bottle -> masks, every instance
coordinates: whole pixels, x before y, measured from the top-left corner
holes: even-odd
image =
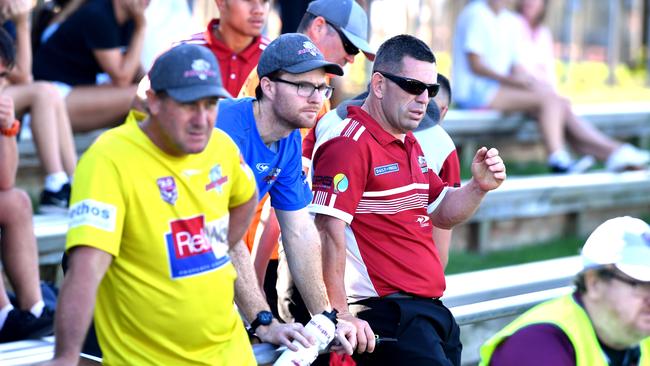
[[[336,325],[336,318],[337,310],[326,312],[313,316],[305,327],[305,330],[316,339],[315,344],[310,347],[305,347],[295,339],[292,344],[298,348],[297,352],[289,349],[285,350],[274,364],[274,366],[308,366],[316,359],[320,351],[325,350],[334,337]]]

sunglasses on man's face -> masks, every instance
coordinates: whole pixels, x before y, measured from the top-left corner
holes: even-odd
[[[342,42],[344,49],[346,53],[353,56],[359,53],[360,51],[347,37],[339,28],[332,24],[328,22],[328,23],[338,34]]]
[[[436,96],[439,90],[440,85],[436,83],[432,84],[427,84],[415,79],[403,77],[380,71],[376,72],[380,74],[393,82],[399,86],[403,90],[410,94],[414,95],[418,95],[422,94],[426,90],[427,90],[429,98],[432,98]]]

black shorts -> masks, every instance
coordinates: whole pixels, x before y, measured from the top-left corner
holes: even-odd
[[[354,303],[349,306],[351,312],[361,319],[367,321],[378,337],[397,338],[397,342],[383,342],[378,344],[373,353],[355,354],[353,357],[359,366],[370,365],[460,365],[462,346],[460,339],[460,329],[449,309],[444,306],[440,300],[418,298],[402,299],[373,298]]]

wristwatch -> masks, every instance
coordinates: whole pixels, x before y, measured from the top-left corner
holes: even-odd
[[[250,324],[250,329],[253,334],[259,326],[264,325],[270,325],[273,320],[274,316],[273,315],[270,311],[260,311],[256,316],[256,317]]]

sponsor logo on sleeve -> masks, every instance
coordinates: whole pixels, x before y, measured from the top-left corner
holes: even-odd
[[[90,226],[109,232],[114,232],[117,218],[117,209],[115,205],[110,204],[90,199],[86,199],[76,203],[70,207],[68,215],[69,215],[69,228],[73,228],[83,226]]]
[[[174,178],[171,176],[162,177],[157,179],[157,185],[158,185],[161,197],[164,201],[172,205],[174,205],[178,198],[178,192],[176,184]]]
[[[228,182],[228,176],[223,176],[221,166],[220,164],[216,164],[209,172],[209,183],[205,187],[205,191],[209,191],[213,189],[217,192],[221,194],[222,192],[222,186]]]
[[[321,190],[325,191],[331,189],[333,181],[333,177],[329,176],[314,176],[312,180],[312,186],[313,190]]]
[[[377,167],[374,168],[374,172],[375,176],[376,176],[397,172],[399,172],[399,167],[398,163],[393,163],[391,164],[385,165]]]
[[[349,182],[347,176],[341,173],[336,174],[333,179],[334,193],[341,193],[345,192],[348,188],[349,186]]]
[[[199,274],[217,269],[228,263],[230,259],[227,253],[227,236],[228,218],[226,217],[206,224],[202,214],[191,218],[175,220],[170,222],[170,231],[165,235],[171,274],[171,278],[176,279]]]

